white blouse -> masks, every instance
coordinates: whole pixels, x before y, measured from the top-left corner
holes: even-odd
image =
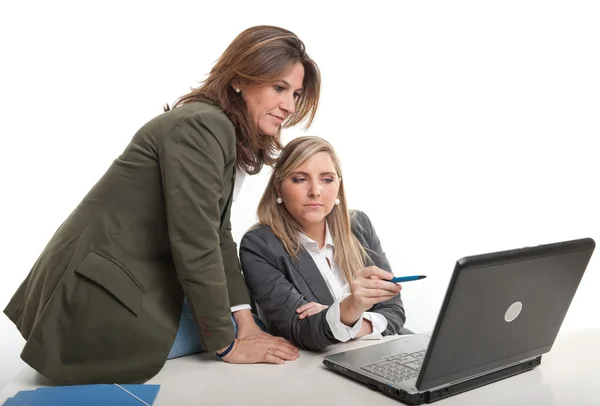
[[[233,194],[232,199],[235,202],[240,192],[245,179],[248,174],[246,172],[239,170],[236,166],[235,173],[235,181]],[[242,304],[240,305],[232,306],[231,311],[232,313],[236,311],[243,310],[251,310],[251,306],[248,304]]]
[[[351,292],[342,269],[334,261],[334,249],[335,249],[328,225],[326,223],[326,229],[325,244],[320,250],[316,242],[304,234],[300,233],[300,242],[312,257],[328,287],[330,292],[335,300],[333,304],[327,309],[326,320],[335,338],[340,341],[345,342],[356,337],[361,327],[363,318],[371,321],[373,330],[371,334],[361,337],[363,339],[377,339],[382,338],[381,333],[387,328],[387,320],[382,314],[371,312],[364,312],[363,314],[353,326],[348,326],[341,322],[340,306],[340,302],[350,295]]]
[[[239,170],[236,166],[235,173],[235,181],[233,195],[232,199],[234,203],[235,201],[239,195],[240,192],[247,174],[246,172]]]

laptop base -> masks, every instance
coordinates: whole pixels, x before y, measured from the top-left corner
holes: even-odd
[[[381,392],[386,395],[407,404],[414,405],[419,405],[427,403],[431,403],[455,395],[510,377],[532,370],[541,364],[542,355],[533,359],[513,366],[471,379],[454,384],[451,384],[443,388],[419,393],[412,394],[400,389],[395,388],[388,384],[386,384],[361,374],[325,359],[323,362],[329,369],[366,385],[372,389]]]

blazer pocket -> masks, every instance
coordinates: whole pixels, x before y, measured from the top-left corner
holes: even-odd
[[[99,285],[137,316],[141,311],[144,293],[144,289],[142,285],[130,275],[129,271],[117,263],[97,253],[92,251],[84,259],[75,270],[75,273]]]

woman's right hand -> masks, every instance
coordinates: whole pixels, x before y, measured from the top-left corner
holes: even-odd
[[[314,302],[310,302],[303,305],[296,309],[296,313],[299,313],[298,317],[301,319],[317,314],[322,311],[328,309],[329,306]]]
[[[283,338],[274,336],[263,332],[263,333],[235,339],[234,345],[232,349],[226,356],[222,358],[225,362],[236,364],[268,363],[277,364],[282,364],[286,361],[291,361],[296,360],[299,356],[299,350]]]
[[[356,273],[356,276],[350,285],[352,293],[340,303],[341,321],[347,325],[354,325],[364,312],[369,310],[376,304],[389,300],[399,293],[402,288],[401,285],[389,281],[394,275],[375,266],[371,266],[362,269]]]

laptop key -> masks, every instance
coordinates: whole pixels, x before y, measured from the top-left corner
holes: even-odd
[[[370,371],[370,373],[371,373],[378,376],[386,378],[386,374],[382,372],[378,371]]]
[[[404,366],[411,368],[415,370],[420,370],[421,366],[422,366],[422,362],[420,361],[415,361],[413,362],[412,362],[404,364]]]

